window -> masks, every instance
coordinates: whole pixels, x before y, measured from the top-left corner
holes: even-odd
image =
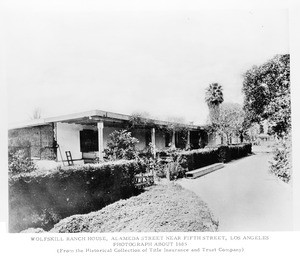
[[[171,134],[167,132],[166,134],[165,132],[165,147],[170,147],[171,143]]]
[[[98,151],[98,133],[97,131],[89,130],[82,130],[84,131],[80,131],[80,151],[83,152],[89,152]]]
[[[151,132],[150,131],[146,131],[145,136],[145,140],[146,146],[149,146],[149,143],[151,143]]]

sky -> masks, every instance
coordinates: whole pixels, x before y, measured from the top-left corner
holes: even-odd
[[[8,104],[8,122],[15,122],[29,119],[34,109],[41,108],[43,117],[47,117],[96,109],[126,114],[137,112],[146,112],[158,119],[167,119],[172,117],[183,118],[187,123],[204,124],[207,119],[208,109],[204,99],[206,89],[210,83],[217,82],[223,85],[225,102],[234,102],[242,104],[243,100],[242,90],[243,74],[254,65],[260,65],[277,54],[289,53],[288,20],[288,12],[284,9],[191,9],[129,9],[98,8],[64,5],[57,8],[30,8],[26,7],[11,9],[6,13],[5,20],[6,24],[4,33],[5,45],[5,76]]]

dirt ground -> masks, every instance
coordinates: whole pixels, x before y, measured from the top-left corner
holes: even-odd
[[[273,155],[261,149],[254,148],[257,154],[227,163],[225,167],[212,173],[196,179],[183,179],[177,182],[183,187],[196,193],[202,200],[206,202],[214,214],[219,220],[219,226],[218,231],[224,231],[228,232],[237,231],[284,231],[293,230],[293,206],[292,189],[291,185],[284,183],[274,175],[269,173],[269,162]]]
[[[98,211],[83,215],[73,215],[58,222],[50,232],[60,233],[93,232],[171,232],[180,231],[182,232],[195,231],[199,232],[204,231],[217,231],[218,227],[218,222],[214,219],[212,214],[205,203],[194,193],[174,183],[154,185],[150,187],[143,193],[138,196],[116,202]]]

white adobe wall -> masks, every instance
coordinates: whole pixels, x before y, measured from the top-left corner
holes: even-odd
[[[232,139],[232,144],[236,144],[240,143],[240,138],[237,136],[233,137],[232,138],[231,141]]]
[[[215,143],[218,145],[222,143],[221,137],[218,135],[216,135],[216,138]],[[224,140],[225,140],[225,139],[224,138]],[[225,143],[225,142],[224,141],[224,143]]]
[[[213,146],[221,144],[221,137],[217,135],[213,134],[209,134],[208,140],[208,144],[209,146]],[[236,144],[240,143],[240,137],[238,136],[231,138],[231,142],[232,144]],[[226,144],[227,142],[226,138],[224,136],[224,142],[222,143]]]
[[[156,130],[155,137],[156,145],[156,149],[158,150],[166,148],[165,145],[165,136],[163,132],[159,131]]]
[[[210,133],[209,135],[208,133],[208,146],[212,146],[216,145],[216,140],[215,135]]]
[[[80,131],[84,129],[89,129],[97,131],[97,126],[90,126],[75,124],[71,124],[59,122],[56,125],[56,135],[57,143],[59,144],[62,156],[63,156],[63,160],[67,160],[66,159],[65,151],[71,151],[72,157],[74,159],[82,159],[82,154],[80,151]],[[145,149],[146,145],[145,137],[146,131],[150,131],[150,129],[137,129],[133,131],[132,136],[138,138],[139,142],[136,147],[139,151]],[[155,139],[157,149],[161,149],[165,148],[165,137],[163,132],[156,130]],[[116,130],[120,130],[120,128],[108,127],[104,126],[103,131],[104,144],[104,148],[106,148],[109,137],[110,134]],[[58,161],[61,161],[61,156],[58,148],[57,157]],[[93,153],[90,154],[93,156]],[[88,154],[84,154],[87,156]]]
[[[80,151],[80,131],[84,129],[88,129],[97,130],[97,128],[92,126],[85,126],[77,124],[71,124],[58,122],[57,124],[56,122],[56,135],[57,143],[59,144],[60,150],[58,149],[57,152],[57,157],[58,161],[61,161],[61,159],[60,151],[62,155],[63,159],[66,160],[66,156],[65,151],[71,151],[72,158],[75,159],[82,159],[82,154]]]
[[[64,160],[66,160],[65,150],[66,151],[71,151],[72,157],[74,159],[82,159],[82,152],[80,152],[80,131],[84,129],[88,129],[92,130],[97,131],[97,127],[95,126],[91,126],[75,124],[62,123],[60,122],[56,124],[56,129],[57,141],[60,147],[62,155]],[[106,149],[109,136],[112,132],[116,130],[120,130],[119,128],[111,127],[105,127],[104,125],[103,131],[104,145],[104,149],[105,147]],[[58,149],[58,161],[61,161],[61,157]],[[87,156],[90,154],[84,154]],[[91,156],[95,156],[92,153]]]
[[[210,133],[208,136],[208,146],[211,146],[209,147],[221,144],[221,138],[220,136],[215,134],[216,133]]]

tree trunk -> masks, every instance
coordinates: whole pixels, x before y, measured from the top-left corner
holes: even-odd
[[[228,134],[226,134],[226,140],[228,146],[230,143],[230,139]]]
[[[210,123],[217,123],[219,118],[220,113],[220,109],[219,105],[210,105],[209,108],[209,115]]]
[[[240,142],[243,143],[243,141],[244,137],[242,131],[240,134]]]

